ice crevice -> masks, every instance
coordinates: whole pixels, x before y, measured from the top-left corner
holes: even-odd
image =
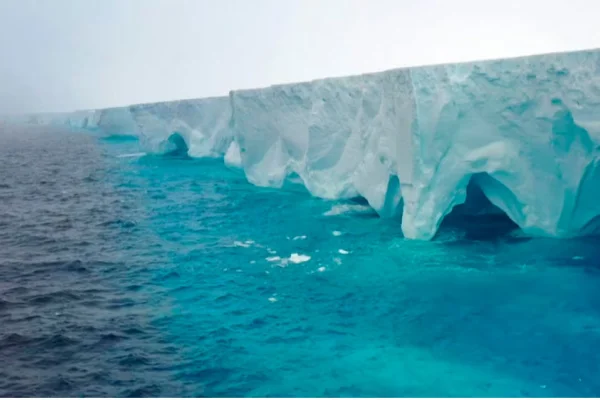
[[[600,51],[591,50],[498,60],[399,69],[376,73],[248,90],[234,90],[224,97],[138,105],[109,109],[15,117],[7,122],[66,125],[105,134],[129,134],[137,136],[147,151],[163,153],[181,149],[192,157],[221,157],[228,166],[242,170],[250,183],[258,186],[281,187],[293,175],[315,196],[327,199],[364,198],[380,216],[401,219],[403,233],[407,238],[428,239],[434,237],[444,219],[455,207],[466,204],[468,187],[475,187],[496,208],[504,213],[528,235],[566,237],[598,232],[600,211],[600,167],[598,145],[600,141]]]

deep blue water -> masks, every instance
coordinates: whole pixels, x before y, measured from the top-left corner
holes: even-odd
[[[276,190],[252,187],[239,172],[225,168],[220,161],[187,159],[176,154],[139,157],[140,144],[125,137],[99,138],[87,134],[42,130],[5,130],[0,133],[0,396],[563,396],[600,396],[600,238],[570,240],[526,239],[507,233],[502,221],[447,224],[432,243],[403,240],[399,220],[381,220],[357,203],[318,200],[296,187]],[[268,257],[290,258],[292,252],[312,257],[308,262],[284,264]]]

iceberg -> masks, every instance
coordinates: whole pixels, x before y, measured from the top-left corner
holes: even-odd
[[[23,118],[38,123],[64,124],[76,128],[111,133],[137,135],[150,151],[167,151],[169,146],[181,146],[191,157],[222,157],[227,165],[243,170],[249,182],[258,186],[281,187],[289,178],[300,179],[311,194],[327,199],[364,198],[381,217],[400,219],[405,237],[426,240],[434,237],[443,219],[457,206],[467,202],[468,187],[476,187],[482,198],[503,212],[528,235],[567,237],[599,232],[600,196],[599,142],[600,138],[600,51],[590,50],[497,60],[407,68],[355,76],[323,79],[303,83],[279,85],[261,89],[232,91],[227,97],[149,104],[109,109]],[[476,212],[485,212],[485,203],[471,200],[470,205]]]

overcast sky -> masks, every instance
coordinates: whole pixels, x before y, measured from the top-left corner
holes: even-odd
[[[404,66],[503,57],[557,51],[600,47],[600,0],[239,0],[0,0],[0,113],[51,111],[106,107],[143,102],[224,95],[231,89],[257,87],[271,84],[374,71]]]

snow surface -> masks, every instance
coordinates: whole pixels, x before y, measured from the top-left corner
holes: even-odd
[[[469,181],[478,186],[491,203],[504,212],[527,234],[562,237],[598,232],[594,219],[600,215],[600,174],[598,145],[600,140],[600,51],[584,51],[490,61],[400,69],[358,76],[335,78],[249,90],[234,91],[227,97],[139,105],[93,111],[20,117],[11,121],[41,124],[59,124],[111,134],[129,134],[138,136],[148,151],[163,152],[182,146],[192,157],[223,157],[228,165],[243,169],[249,182],[260,186],[281,187],[291,175],[298,177],[313,195],[329,199],[345,199],[361,196],[383,217],[402,217],[402,229],[407,238],[430,239],[435,235],[443,218],[457,205],[465,202]]]

